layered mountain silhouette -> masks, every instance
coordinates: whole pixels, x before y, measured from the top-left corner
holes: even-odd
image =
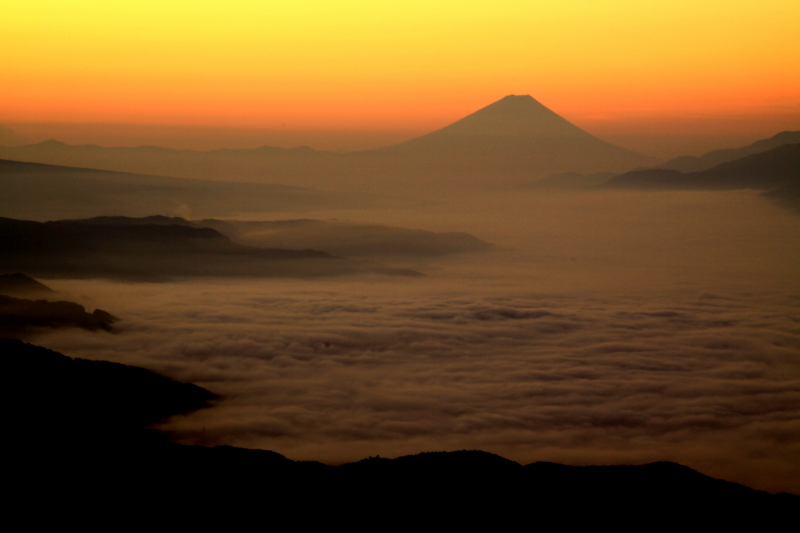
[[[276,248],[314,249],[345,257],[433,257],[453,254],[494,250],[495,246],[464,232],[434,232],[422,230],[414,230],[374,224],[337,220],[321,220],[305,219],[270,221],[244,221],[207,219],[190,221],[180,217],[153,216],[140,218],[103,216],[89,219],[71,221],[77,223],[127,225],[178,225],[213,229],[236,242],[253,246]]]
[[[716,166],[710,169],[698,172],[684,173],[679,171],[659,168],[628,172],[611,179],[602,186],[605,188],[619,188],[661,190],[724,190],[745,189],[770,190],[790,186],[800,181],[800,144],[785,145]]]
[[[100,330],[111,331],[111,325],[120,319],[101,309],[95,309],[91,314],[81,305],[73,302],[57,300],[58,293],[45,285],[22,273],[0,274],[0,337],[23,338],[32,332],[46,328],[78,327],[92,331]]]
[[[524,466],[494,454],[473,450],[426,453],[390,459],[374,457],[336,467],[317,462],[293,461],[273,451],[178,445],[150,429],[154,423],[207,407],[217,397],[199,386],[174,381],[143,369],[108,362],[73,359],[43,348],[10,340],[0,340],[0,362],[4,371],[4,439],[7,461],[3,480],[14,489],[5,502],[25,509],[46,502],[48,511],[61,519],[76,506],[85,514],[87,501],[103,523],[126,517],[196,519],[204,524],[213,519],[230,523],[296,523],[322,525],[337,521],[373,527],[380,523],[474,525],[479,522],[505,529],[520,523],[590,525],[611,522],[618,528],[690,523],[740,526],[751,523],[769,529],[795,517],[800,498],[784,493],[773,495],[707,476],[677,463],[661,462],[635,466],[571,466],[539,462]]]
[[[237,244],[213,229],[174,224],[120,224],[113,221],[59,221],[43,223],[0,218],[0,270],[13,271],[23,270],[39,277],[108,278],[139,280],[163,280],[181,276],[244,276],[253,277],[280,276],[297,277],[343,275],[371,272],[394,275],[422,275],[414,271],[387,267],[375,262],[338,258],[320,251],[254,247]]]
[[[568,122],[529,96],[510,95],[442,129],[397,145],[381,149],[343,154],[318,151],[305,147],[288,149],[269,147],[247,150],[217,150],[204,152],[150,147],[105,148],[93,145],[71,146],[53,140],[20,147],[0,147],[0,158],[13,160],[167,176],[213,180],[280,183],[310,187],[362,188],[380,185],[400,191],[410,183],[420,186],[450,185],[455,182],[489,185],[509,183],[560,172],[621,172],[654,163],[650,158],[600,140]]]
[[[738,148],[714,150],[698,157],[692,156],[681,156],[662,163],[657,168],[680,171],[685,173],[692,172],[697,172],[710,169],[718,165],[772,149],[783,145],[800,143],[800,131],[783,131],[770,138],[757,141],[747,146]]]
[[[145,216],[154,213],[180,213],[203,217],[226,216],[246,212],[269,212],[315,210],[362,207],[375,205],[375,200],[362,194],[350,194],[263,183],[218,182],[198,179],[178,178],[14,161],[0,160],[0,217],[45,220],[90,217],[112,213],[134,216]]]
[[[91,314],[81,305],[73,302],[65,301],[29,300],[0,295],[0,336],[14,338],[19,338],[25,336],[33,330],[45,328],[55,328],[74,327],[86,329],[92,331],[100,330],[111,331],[111,325],[119,319],[105,311],[96,308]]]

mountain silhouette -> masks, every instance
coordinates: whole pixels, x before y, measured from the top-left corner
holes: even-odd
[[[404,164],[418,172],[433,172],[437,175],[480,182],[489,180],[515,181],[562,172],[618,172],[652,163],[653,159],[601,140],[567,121],[528,95],[509,95],[439,130],[391,147],[373,150],[373,154],[384,154],[393,156],[397,164]]]
[[[721,164],[766,151],[783,145],[800,143],[800,131],[783,131],[770,138],[757,141],[747,146],[737,148],[714,150],[698,157],[692,156],[681,156],[662,163],[657,168],[673,170],[684,172],[697,172],[709,169]]]
[[[3,370],[3,394],[13,403],[4,405],[7,414],[3,419],[8,438],[33,446],[46,446],[53,437],[62,446],[77,444],[85,445],[90,439],[108,439],[116,435],[128,434],[132,430],[141,429],[175,415],[188,413],[207,406],[215,395],[197,385],[180,383],[141,368],[103,361],[94,361],[72,358],[51,350],[12,339],[0,339],[0,364]]]
[[[462,135],[475,136],[492,136],[525,137],[533,139],[558,138],[594,138],[590,134],[572,124],[540,103],[529,95],[509,95],[441,129],[401,144],[408,145],[426,142],[433,140]]]
[[[233,521],[242,519],[254,525],[292,523],[330,525],[332,520],[371,526],[382,523],[474,525],[476,520],[487,521],[504,530],[521,523],[564,523],[596,526],[600,521],[641,530],[642,525],[704,523],[739,525],[750,522],[770,530],[795,516],[800,497],[784,493],[774,495],[711,477],[673,462],[608,466],[572,466],[543,462],[523,465],[491,453],[475,450],[423,453],[390,459],[375,457],[334,467],[313,461],[293,461],[276,452],[220,446],[210,447],[175,444],[151,429],[153,423],[208,407],[218,396],[196,385],[177,382],[144,369],[110,362],[73,359],[48,349],[0,338],[0,363],[3,367],[5,483],[14,488],[4,500],[8,508],[43,509],[61,519],[71,511],[86,513],[90,502],[93,516],[114,521],[132,517],[188,519]]]
[[[12,218],[46,220],[89,217],[112,213],[123,213],[130,216],[143,216],[155,213],[184,212],[199,217],[220,217],[242,212],[268,212],[316,210],[335,208],[363,207],[371,204],[363,194],[348,194],[266,183],[244,183],[230,180],[226,182],[111,171],[99,169],[5,160],[0,160],[0,216]],[[147,162],[151,156],[147,150],[130,149],[122,153],[138,154],[141,159],[131,156],[132,166],[141,165],[149,169]],[[81,160],[85,147],[70,147],[56,142],[65,149],[57,149],[55,154],[65,153],[75,155],[75,160]],[[95,160],[93,154],[116,154],[115,149],[95,147],[86,149],[87,159]],[[48,153],[43,143],[24,147],[33,151],[28,155],[33,159]],[[159,149],[152,153],[157,167],[160,159],[180,152]],[[101,158],[95,161],[101,163],[105,160]],[[198,152],[196,156],[202,158],[202,153]]]
[[[768,190],[789,186],[800,181],[800,144],[789,144],[718,165],[710,169],[699,172],[685,173],[675,170],[657,168],[630,172],[614,177],[601,186],[604,188],[695,190],[726,190],[745,189]]]
[[[112,225],[177,225],[213,229],[237,243],[268,248],[286,248],[319,250],[339,256],[350,257],[394,258],[403,256],[422,257],[431,257],[462,253],[495,250],[495,246],[464,232],[434,232],[393,227],[383,225],[336,220],[301,219],[269,221],[244,221],[207,219],[190,221],[180,217],[151,216],[139,218],[116,216],[102,216],[88,219],[70,221],[76,223]]]
[[[420,276],[418,272],[406,269],[395,269],[370,261],[338,258],[319,251],[247,246],[235,243],[214,229],[176,224],[143,224],[115,223],[113,216],[110,220],[34,222],[0,218],[0,270],[22,270],[41,277],[105,278],[136,280],[163,280],[178,276],[306,277],[355,274],[370,272],[397,275]]]
[[[111,331],[111,324],[119,319],[104,310],[96,309],[91,313],[87,313],[83,306],[73,302],[65,301],[29,300],[0,295],[0,336],[18,338],[26,335],[34,329],[51,328],[77,327],[93,331],[100,330]]]
[[[429,187],[450,186],[455,183],[494,186],[564,172],[621,172],[653,164],[653,159],[601,140],[573,125],[529,96],[509,95],[444,128],[394,146],[360,152],[338,153],[319,151],[307,147],[289,148],[263,147],[255,149],[229,149],[206,151],[178,150],[148,146],[106,148],[94,145],[71,146],[55,141],[17,147],[0,147],[0,158],[14,160],[164,176],[226,181],[279,183],[314,188],[323,187],[354,191],[379,186],[384,190],[409,194],[408,185]]]

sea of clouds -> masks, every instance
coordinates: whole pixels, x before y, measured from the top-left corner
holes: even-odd
[[[75,329],[46,332],[30,340],[71,356],[111,360],[145,367],[179,380],[194,382],[222,396],[214,407],[171,420],[165,426],[180,443],[221,444],[276,450],[290,458],[340,463],[378,454],[389,457],[435,450],[482,449],[525,463],[541,460],[578,464],[640,463],[659,460],[675,460],[711,475],[769,490],[800,492],[800,257],[800,218],[781,212],[754,195],[732,195],[714,202],[702,197],[674,195],[657,201],[651,196],[617,198],[602,219],[593,203],[548,199],[531,209],[508,209],[512,220],[492,225],[464,217],[463,226],[500,247],[498,251],[417,265],[429,274],[424,278],[400,279],[377,276],[337,279],[185,280],[156,284],[127,284],[96,280],[50,280],[47,284],[91,308],[100,307],[122,318],[117,333],[89,333]],[[417,213],[420,220],[433,220],[429,211]]]

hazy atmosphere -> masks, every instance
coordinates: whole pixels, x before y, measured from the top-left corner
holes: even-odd
[[[358,217],[437,230],[465,229],[497,245],[498,249],[453,257],[395,256],[392,262],[427,273],[423,278],[266,279],[256,280],[193,279],[169,283],[116,283],[99,280],[50,280],[47,284],[71,300],[124,317],[114,334],[59,330],[32,337],[38,343],[77,357],[99,358],[143,366],[207,388],[225,397],[215,408],[172,421],[167,427],[182,442],[237,445],[275,450],[290,457],[338,463],[376,454],[391,457],[425,450],[479,448],[520,461],[546,460],[580,464],[675,460],[710,474],[766,489],[798,491],[800,346],[800,220],[751,192],[709,193],[610,193],[498,195],[469,202],[360,213]]]
[[[800,62],[796,2],[706,2],[646,8],[634,2],[577,2],[564,9],[509,1],[493,9],[475,1],[450,5],[303,2],[280,8],[261,3],[122,2],[121,7],[87,1],[58,3],[14,5],[0,27],[10,45],[0,52],[5,81],[0,91],[0,275],[25,274],[0,279],[0,334],[69,356],[141,367],[216,394],[206,407],[163,418],[153,426],[177,443],[272,450],[292,459],[338,465],[378,455],[391,458],[433,451],[484,450],[523,464],[545,461],[575,465],[612,465],[675,461],[705,474],[765,491],[800,494]]]

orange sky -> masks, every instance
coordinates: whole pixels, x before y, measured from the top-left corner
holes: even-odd
[[[0,24],[3,45],[0,49],[0,123],[119,123],[325,130],[425,131],[443,125],[508,94],[530,94],[561,115],[597,134],[636,135],[654,125],[686,136],[697,128],[707,135],[731,133],[731,125],[738,124],[740,137],[751,129],[800,128],[800,2],[793,0],[702,1],[574,0],[567,3],[519,1],[292,1],[113,1],[29,0],[5,4]]]

